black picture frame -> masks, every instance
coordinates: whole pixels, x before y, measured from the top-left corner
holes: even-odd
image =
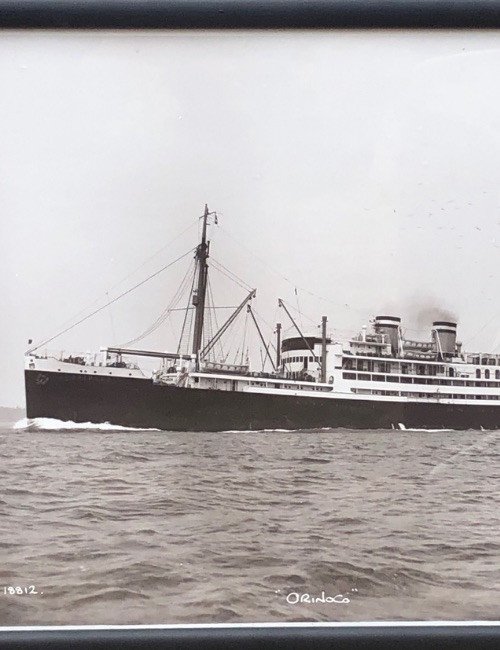
[[[329,28],[400,29],[495,29],[500,27],[500,0],[173,0],[0,0],[0,29],[324,29]],[[500,627],[493,622],[462,624],[444,622],[440,624],[353,624],[225,625],[98,627],[34,628],[0,628],[0,647],[14,649],[30,647],[51,648],[138,648],[199,648],[234,647],[242,650],[251,647],[274,648],[379,648],[396,647],[413,648],[500,648]]]
[[[271,29],[350,28],[424,28],[428,29],[489,28],[500,28],[500,3],[496,0],[264,0],[17,0],[0,0],[0,28],[17,28],[138,29]]]
[[[389,648],[424,649],[496,650],[499,646],[498,628],[494,624],[476,625],[459,625],[455,624],[433,625],[346,625],[332,627],[327,624],[319,626],[297,625],[294,626],[201,626],[153,628],[91,629],[39,629],[35,630],[3,631],[0,637],[0,647],[12,650],[23,650],[28,647],[37,647],[49,650],[91,648],[113,648],[125,650],[130,648],[208,650],[216,648],[235,648],[242,650],[253,648],[265,648],[271,650],[314,648],[318,650],[333,648],[337,650],[366,649],[380,650]]]

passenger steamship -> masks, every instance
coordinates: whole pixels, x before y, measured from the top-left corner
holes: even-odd
[[[256,293],[253,288],[215,333],[213,319],[209,319],[211,293],[208,280],[210,249],[206,228],[216,216],[206,208],[201,220],[201,241],[193,251],[193,273],[180,340],[176,352],[153,351],[126,347],[107,347],[94,354],[57,355],[39,351],[43,344],[31,348],[25,355],[25,374],[27,418],[43,417],[78,423],[107,423],[136,428],[151,428],[175,431],[198,431],[342,428],[365,429],[415,428],[424,429],[500,429],[500,355],[464,352],[457,340],[457,324],[448,320],[434,320],[427,341],[414,341],[405,337],[400,317],[380,314],[356,336],[341,343],[327,333],[327,318],[323,316],[320,329],[313,333],[303,332],[283,300],[278,302],[293,329],[293,335],[282,336],[282,324],[276,323],[275,342],[267,344],[252,306]],[[242,352],[239,362],[229,363],[220,344],[224,336],[243,312],[255,326],[265,351],[265,362],[260,370],[253,370]],[[157,360],[157,368],[148,375],[136,362],[142,357]]]

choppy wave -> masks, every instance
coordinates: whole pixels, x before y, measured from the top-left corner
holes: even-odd
[[[401,431],[331,429],[281,433],[241,432],[231,435],[209,432],[129,433],[130,429],[106,423],[89,425],[48,419],[22,420],[19,412],[0,432],[0,460],[5,481],[0,500],[3,535],[0,544],[2,584],[19,585],[19,576],[32,574],[40,599],[0,599],[0,623],[9,625],[128,624],[284,621],[436,620],[477,620],[498,620],[498,506],[491,497],[497,487],[500,438],[497,433],[464,432],[427,435]],[[350,602],[344,605],[319,602],[289,603],[289,593],[314,596],[348,594]],[[31,427],[40,434],[22,434]]]
[[[33,418],[35,419],[22,418],[13,425],[13,429],[17,430],[48,431],[76,430],[95,431],[160,431],[160,429],[148,428],[140,428],[128,427],[112,424],[108,422],[100,423],[85,422],[63,421],[51,418]]]

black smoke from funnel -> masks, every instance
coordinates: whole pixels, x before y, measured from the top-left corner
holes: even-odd
[[[419,294],[412,295],[414,296],[400,302],[396,299],[387,302],[377,309],[377,314],[396,316],[402,317],[402,324],[403,331],[408,330],[408,338],[414,337],[420,340],[429,340],[433,322],[439,320],[458,323],[458,316],[452,310],[443,305],[443,300],[434,296]]]
[[[457,323],[457,316],[449,310],[435,307],[430,307],[428,308],[424,308],[418,311],[415,317],[415,323],[418,328],[422,328],[430,327],[434,321],[444,321]]]
[[[443,306],[438,299],[429,297],[417,296],[407,305],[404,311],[406,315],[406,319],[408,323],[412,323],[417,329],[426,330],[431,328],[434,321],[445,321],[457,323],[458,319],[457,315],[452,311]]]

